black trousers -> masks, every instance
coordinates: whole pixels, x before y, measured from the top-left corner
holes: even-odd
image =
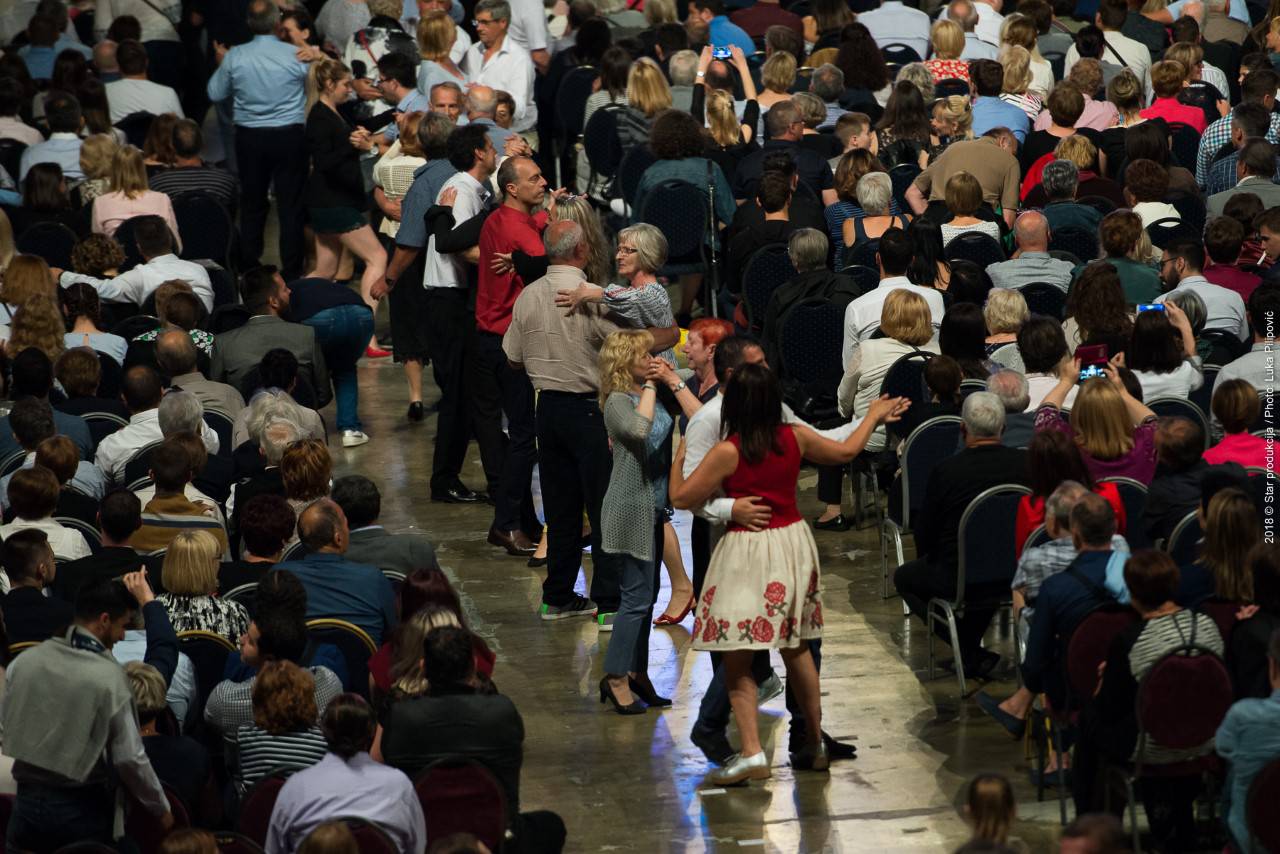
[[[711,552],[710,541],[711,537],[710,522],[700,516],[694,515],[691,524],[692,582],[696,599],[700,600],[703,583],[708,570]]]
[[[842,504],[843,494],[843,480],[847,465],[820,465],[818,469],[817,498],[825,504],[838,505]]]
[[[464,367],[469,338],[475,335],[474,313],[468,304],[468,291],[457,288],[426,288],[423,302],[429,342],[429,355],[435,380],[442,393],[438,406],[437,425],[430,487],[433,492],[445,491],[459,480],[471,431],[472,411],[464,378]]]
[[[955,594],[955,570],[944,569],[931,565],[925,558],[904,563],[894,574],[895,586],[914,615],[927,622],[927,603],[933,597],[952,598]],[[966,604],[964,615],[957,618],[957,630],[961,649],[952,651],[960,657],[968,668],[976,664],[980,650],[981,640],[996,610],[991,607],[978,607]],[[945,621],[936,624],[936,635],[945,642],[951,642]]]
[[[552,811],[539,811],[521,812],[513,825],[514,838],[503,849],[518,854],[559,854],[563,849],[566,839],[566,829],[563,821],[559,815]]]
[[[616,611],[620,603],[620,576],[616,564],[601,546],[600,511],[611,473],[612,459],[602,415],[594,393],[579,394],[544,390],[538,396],[536,415],[539,471],[548,535],[548,573],[543,585],[543,602],[552,605],[563,605],[574,596],[573,588],[581,563],[581,524],[584,507],[592,528],[591,540],[593,569],[590,594],[602,613]]]
[[[480,330],[476,332],[474,355],[468,359],[466,368],[467,386],[473,408],[475,429],[491,495],[495,501],[494,527],[501,531],[522,530],[536,540],[540,527],[536,516],[531,489],[532,475],[537,459],[533,388],[525,372],[512,369],[502,348],[502,336]],[[507,417],[507,433],[502,430],[502,414]]]
[[[308,158],[303,124],[272,128],[251,128],[237,125],[235,129],[235,150],[242,191],[241,221],[240,228],[244,261],[247,266],[257,266],[262,256],[265,226],[268,210],[268,189],[274,185],[280,228],[279,245],[282,273],[288,281],[303,273],[304,249],[303,230],[304,222],[303,195],[308,175]]]

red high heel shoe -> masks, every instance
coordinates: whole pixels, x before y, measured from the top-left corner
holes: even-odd
[[[392,355],[392,352],[381,348],[366,347],[365,356],[368,358],[373,358],[375,359],[388,357]]]
[[[696,596],[691,595],[689,601],[679,615],[672,617],[666,614],[660,615],[653,623],[654,626],[674,625],[681,623],[685,617],[689,614],[696,604]]]

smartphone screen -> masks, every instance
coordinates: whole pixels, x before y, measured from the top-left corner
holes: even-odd
[[[712,46],[712,54],[713,58],[722,59],[730,58],[731,54],[729,47],[720,47]]]
[[[1108,360],[1108,347],[1104,344],[1096,345],[1082,345],[1075,350],[1075,357],[1080,360],[1081,366],[1079,377],[1080,384],[1091,378],[1106,376],[1104,368]]]
[[[1151,304],[1138,304],[1135,310],[1139,313],[1149,311],[1165,311],[1165,306],[1162,304],[1153,303]]]

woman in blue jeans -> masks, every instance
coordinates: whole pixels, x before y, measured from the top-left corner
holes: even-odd
[[[357,292],[327,279],[309,278],[290,283],[289,315],[291,319],[313,328],[333,382],[337,412],[337,425],[344,447],[356,447],[368,441],[358,416],[358,395],[357,362],[364,353],[374,329],[373,313]]]

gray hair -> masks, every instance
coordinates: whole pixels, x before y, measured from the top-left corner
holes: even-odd
[[[788,255],[795,269],[801,273],[826,267],[829,244],[827,236],[820,230],[812,228],[801,228],[792,233],[788,242]]]
[[[666,238],[657,227],[646,223],[640,223],[622,229],[618,234],[618,243],[628,239],[636,250],[636,260],[639,267],[643,270],[656,273],[666,262],[668,253],[668,243]]]
[[[1203,332],[1207,319],[1207,308],[1201,296],[1193,291],[1184,289],[1170,292],[1166,297],[1165,301],[1175,303],[1185,314],[1194,336],[1198,337]]]
[[[775,103],[765,114],[765,126],[769,138],[778,138],[787,132],[792,123],[802,120],[800,111],[794,102],[789,99]]]
[[[442,156],[447,149],[447,140],[449,135],[454,129],[454,124],[445,116],[438,113],[430,112],[420,121],[417,132],[419,144],[425,154],[432,159],[436,159]]]
[[[1065,480],[1045,499],[1045,514],[1046,520],[1053,519],[1056,525],[1063,530],[1069,529],[1071,512],[1080,499],[1088,491],[1081,483],[1071,480]]]
[[[825,104],[821,98],[813,92],[797,92],[790,97],[799,114],[798,118],[802,120],[807,128],[816,128],[826,120],[827,112]]]
[[[561,220],[569,224],[558,229],[547,228],[544,233],[544,248],[548,259],[552,261],[572,259],[578,249],[584,243],[584,231],[578,223],[565,220]],[[553,241],[553,231],[560,237]]]
[[[247,25],[251,33],[255,35],[270,35],[275,33],[280,23],[280,10],[277,4],[271,0],[255,0],[248,6]]]
[[[892,180],[887,173],[875,171],[866,173],[858,181],[856,187],[856,195],[859,205],[867,215],[883,215],[888,212],[893,196]]]
[[[830,63],[825,63],[817,68],[812,74],[810,87],[811,91],[825,102],[833,102],[838,100],[845,90],[843,70]]]
[[[999,398],[1002,403],[1006,413],[1020,413],[1025,411],[1030,403],[1029,383],[1023,373],[1004,368],[989,377],[986,384],[986,390]]]
[[[504,20],[509,22],[511,19],[511,7],[507,0],[480,0],[474,8],[473,15],[483,12],[489,12],[492,17],[496,20]]]
[[[981,439],[1000,438],[1005,424],[1005,407],[999,396],[990,392],[973,392],[966,397],[962,406],[961,417],[968,436]]]
[[[921,93],[926,105],[930,104],[935,98],[936,92],[933,76],[927,67],[921,62],[912,62],[902,67],[897,76],[895,82],[904,80],[913,84]]]
[[[1042,185],[1049,200],[1070,199],[1074,197],[1078,185],[1079,175],[1076,165],[1070,161],[1061,159],[1056,159],[1047,164],[1044,168],[1042,175]]]
[[[433,94],[436,89],[442,88],[451,89],[462,99],[463,95],[462,89],[457,83],[450,81],[443,81],[432,86],[429,91],[429,98],[433,97]]]
[[[176,433],[191,432],[198,436],[202,435],[204,408],[197,395],[186,391],[169,391],[162,399],[158,408],[158,419],[162,435],[166,438]]]
[[[469,112],[492,117],[496,112],[498,100],[497,95],[497,90],[487,86],[476,86],[468,93],[467,100]],[[451,81],[444,81],[445,84]]]
[[[678,86],[683,85],[690,86],[694,84],[696,77],[696,71],[699,58],[694,51],[686,49],[673,53],[668,62],[668,72],[672,86]]]
[[[272,417],[262,429],[259,440],[259,445],[267,465],[272,466],[279,465],[283,455],[290,445],[302,438],[301,428],[295,423],[284,418]]]
[[[260,443],[264,428],[272,419],[283,419],[300,426],[302,420],[302,408],[286,392],[276,389],[261,389],[249,401],[246,414],[246,429],[251,440]]]

